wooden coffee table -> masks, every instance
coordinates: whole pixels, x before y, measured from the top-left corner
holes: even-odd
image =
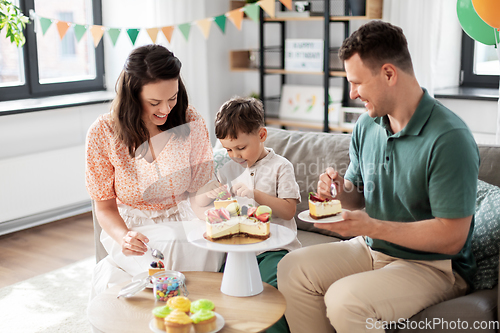
[[[215,311],[225,319],[225,325],[220,333],[247,333],[264,331],[280,319],[284,313],[286,305],[283,295],[275,288],[264,282],[264,291],[257,295],[249,297],[236,297],[223,294],[220,290],[222,278],[222,273],[201,272],[183,272],[186,278],[186,285],[189,292],[189,298],[193,300],[204,298],[212,300],[216,307]],[[120,289],[128,283],[124,283],[107,290],[93,299],[89,305],[88,316],[90,323],[97,329],[107,333],[140,332],[151,332],[149,324],[153,317],[151,312],[153,308],[162,304],[155,303],[152,290],[148,288],[130,298],[116,298]]]

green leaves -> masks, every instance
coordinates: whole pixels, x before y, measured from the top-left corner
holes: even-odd
[[[29,21],[28,17],[24,16],[20,8],[16,6],[10,2],[5,0],[0,0],[0,30],[6,29],[6,37],[10,39],[11,43],[15,43],[17,47],[24,45],[25,39],[23,31],[26,25]]]

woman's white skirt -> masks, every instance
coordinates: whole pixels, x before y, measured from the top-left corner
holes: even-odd
[[[160,250],[166,259],[162,260],[167,270],[186,271],[206,271],[217,272],[221,267],[224,257],[224,253],[209,251],[195,246],[188,242],[187,235],[193,230],[205,225],[205,221],[199,220],[194,213],[188,201],[183,201],[173,208],[159,211],[148,211],[136,209],[125,205],[118,205],[119,212],[129,229],[142,233],[149,239],[149,245],[153,248]],[[125,256],[121,251],[120,245],[111,238],[106,232],[102,231],[100,239],[108,255],[95,266],[93,277],[91,299],[108,288],[131,279],[135,275],[148,271],[151,262],[157,261],[148,250],[143,256]]]

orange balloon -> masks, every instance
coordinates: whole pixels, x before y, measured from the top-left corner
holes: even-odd
[[[489,25],[494,28],[500,29],[500,0],[472,0],[473,7],[480,18]]]

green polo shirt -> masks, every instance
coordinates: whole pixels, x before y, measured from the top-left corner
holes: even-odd
[[[386,116],[373,118],[364,113],[358,120],[353,132],[350,148],[350,164],[344,177],[355,185],[363,189],[366,211],[371,218],[397,222],[411,222],[435,218],[460,218],[473,215],[475,211],[476,187],[479,165],[479,152],[473,136],[467,126],[460,118],[429,95],[424,88],[424,94],[414,114],[404,129],[393,135]],[[477,268],[471,249],[471,241],[474,224],[473,218],[465,246],[457,255],[449,255],[418,251],[407,248],[385,241],[367,237],[366,242],[372,249],[398,258],[414,260],[431,260],[452,259],[453,267],[468,283]]]

